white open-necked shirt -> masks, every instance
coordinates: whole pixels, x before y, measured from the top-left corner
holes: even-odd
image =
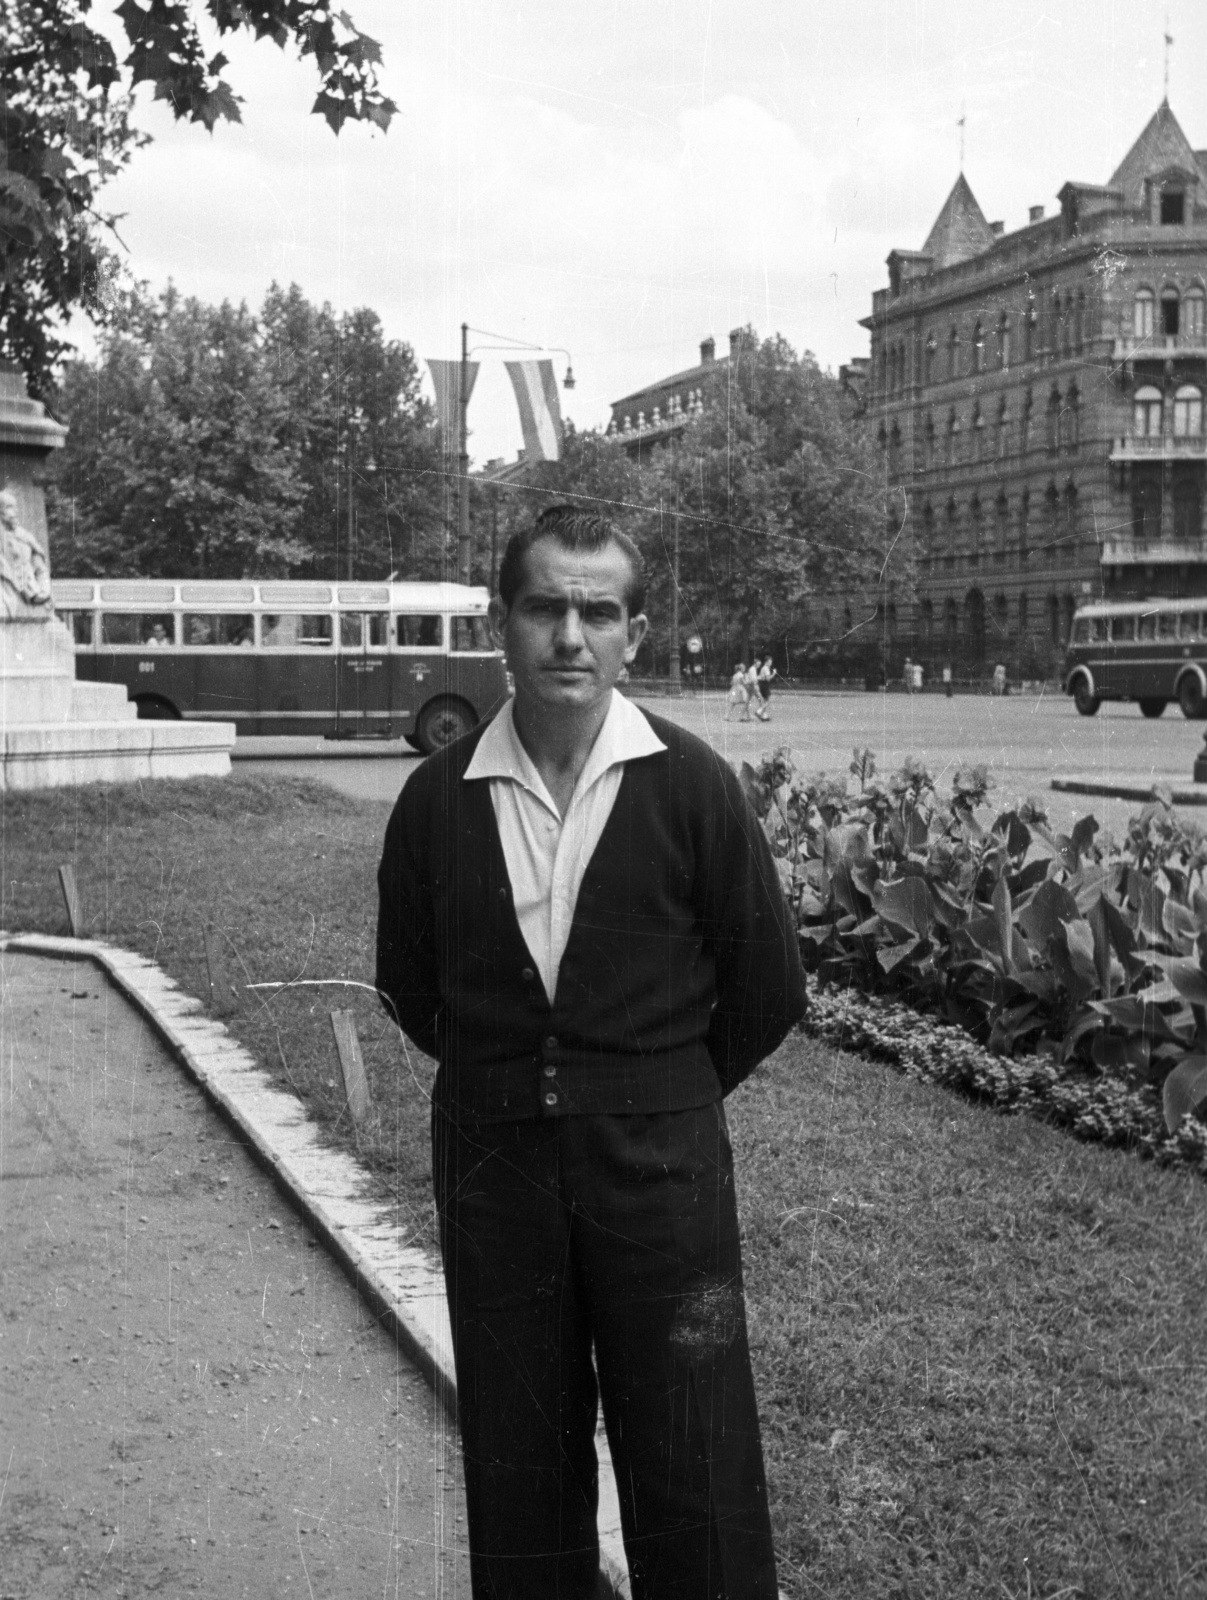
[[[537,769],[522,745],[514,725],[512,701],[508,701],[484,732],[462,781],[487,779],[511,887],[518,924],[551,1004],[555,996],[559,967],[566,946],[583,877],[615,803],[627,761],[666,749],[642,713],[614,689],[609,708],[578,781],[563,819]]]

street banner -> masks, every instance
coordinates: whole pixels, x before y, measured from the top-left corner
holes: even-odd
[[[427,362],[436,394],[437,422],[441,432],[442,444],[445,451],[455,454],[459,444],[459,389],[462,364],[459,360],[440,360],[428,358]],[[466,365],[466,402],[472,395],[479,363],[469,361]]]
[[[559,460],[563,434],[558,394],[552,360],[505,362],[517,400],[523,433],[526,461]]]

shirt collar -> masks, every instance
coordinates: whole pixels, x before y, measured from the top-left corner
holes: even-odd
[[[610,707],[591,750],[575,791],[582,795],[611,767],[667,749],[639,709],[613,688]],[[522,785],[556,812],[540,774],[523,746],[514,725],[513,702],[510,698],[486,729],[463,776],[466,781],[485,778],[509,779]]]

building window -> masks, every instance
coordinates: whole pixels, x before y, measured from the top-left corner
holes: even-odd
[[[1159,468],[1150,467],[1140,470],[1134,470],[1132,480],[1132,536],[1139,542],[1157,541],[1160,536],[1161,512],[1161,481]]]
[[[1061,445],[1066,453],[1077,453],[1080,443],[1080,397],[1076,384],[1071,384],[1068,390],[1060,418]]]
[[[937,350],[937,344],[933,332],[927,335],[924,347],[924,380],[927,385],[935,382],[935,362]]]
[[[1049,635],[1051,644],[1058,647],[1061,643],[1061,616],[1059,598],[1054,594],[1049,594],[1048,601]]]
[[[1133,435],[1138,438],[1158,438],[1162,431],[1162,398],[1161,391],[1153,385],[1145,385],[1136,390],[1133,401]]]
[[[901,434],[898,424],[894,421],[888,440],[888,472],[890,480],[896,482],[900,480],[901,474]]]
[[[1166,337],[1175,337],[1179,331],[1180,296],[1176,287],[1168,286],[1161,291],[1161,332]]]
[[[948,598],[944,607],[944,642],[946,651],[949,658],[954,658],[957,652],[959,633],[959,616],[957,603],[954,598]]]
[[[923,647],[928,654],[933,647],[934,615],[933,601],[926,599],[921,602],[920,611],[920,628]]]
[[[935,427],[933,413],[928,413],[925,422],[923,432],[923,460],[925,469],[930,470],[935,466]]]
[[[1020,593],[1017,604],[1018,610],[1018,630],[1020,646],[1025,639],[1029,625],[1029,610],[1028,597],[1026,593]]]
[[[1074,345],[1076,350],[1079,354],[1083,349],[1088,337],[1086,297],[1084,291],[1079,291],[1077,298],[1074,329]]]
[[[1181,543],[1198,543],[1201,536],[1202,508],[1201,501],[1201,481],[1197,473],[1188,473],[1175,479],[1173,493],[1174,539]]]
[[[952,380],[958,376],[959,368],[959,352],[960,342],[958,330],[953,324],[949,333],[948,347],[947,377]]]
[[[979,496],[974,494],[971,500],[969,510],[970,564],[975,565],[979,563],[983,542],[983,513]]]
[[[1020,560],[1025,562],[1028,551],[1028,533],[1030,496],[1028,491],[1024,491],[1020,498],[1017,524],[1018,530],[1018,544]]]
[[[1038,317],[1034,303],[1029,300],[1025,309],[1023,320],[1023,361],[1028,362],[1034,359],[1036,353]]]
[[[1064,540],[1070,547],[1075,548],[1078,534],[1078,492],[1074,483],[1070,480],[1066,485],[1063,496]]]
[[[954,566],[958,534],[958,509],[955,501],[952,497],[948,502],[946,508],[946,520],[944,558],[946,566]]]
[[[949,467],[957,463],[959,455],[959,442],[960,424],[954,409],[949,414],[945,443],[945,464]]]
[[[1060,541],[1060,495],[1054,483],[1050,483],[1045,493],[1045,540],[1050,565],[1055,563],[1057,546]]]
[[[1174,437],[1193,438],[1201,437],[1203,431],[1203,398],[1201,389],[1194,384],[1184,384],[1176,390],[1174,400]]]
[[[974,407],[972,419],[972,452],[973,460],[979,462],[984,459],[985,422],[978,402]]]
[[[996,459],[1003,460],[1010,452],[1009,430],[1010,426],[1007,400],[1003,397],[998,406],[995,425],[995,442],[994,451]]]
[[[1009,540],[1009,505],[1007,497],[1004,492],[1000,492],[995,501],[995,526],[996,546],[999,556],[1003,556],[1007,549]]]
[[[1046,447],[1050,455],[1056,453],[1059,448],[1059,442],[1061,402],[1059,391],[1054,387],[1050,394],[1046,412]]]
[[[1067,356],[1072,353],[1073,343],[1073,330],[1075,311],[1073,296],[1067,295],[1064,301],[1061,314],[1061,350],[1063,355]]]
[[[1011,327],[1008,315],[1004,311],[1000,317],[997,334],[997,364],[1000,369],[1006,370],[1010,367],[1011,357]]]
[[[1133,337],[1138,340],[1151,339],[1153,332],[1154,297],[1151,290],[1144,288],[1136,292],[1133,303]]]
[[[994,600],[993,618],[995,653],[1001,653],[1003,647],[1009,643],[1008,606],[1007,597],[1003,594],[999,594]]]
[[[1020,452],[1025,455],[1031,445],[1031,434],[1033,415],[1033,397],[1032,392],[1029,388],[1025,393],[1020,414]]]
[[[1161,193],[1160,204],[1160,221],[1162,225],[1181,225],[1184,220],[1185,202],[1184,192],[1180,190],[1168,190]]]
[[[1204,294],[1202,288],[1192,287],[1184,296],[1181,309],[1182,333],[1186,341],[1192,343],[1202,343],[1204,334]]]
[[[922,553],[924,561],[929,562],[934,553],[934,512],[932,504],[927,500],[922,509]]]
[[[984,334],[981,322],[978,320],[974,326],[971,357],[971,369],[974,374],[980,373],[983,369],[984,361]]]
[[[1050,353],[1055,356],[1060,349],[1062,326],[1062,307],[1059,292],[1053,291],[1050,302],[1049,314],[1048,347]]]

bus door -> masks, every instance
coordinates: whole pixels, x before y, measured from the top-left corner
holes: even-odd
[[[442,694],[446,686],[446,663],[444,653],[444,619],[438,612],[394,614],[393,623],[393,649],[391,664],[398,731],[406,737],[413,739],[420,714],[425,704],[435,696]]]
[[[245,598],[250,608],[245,612],[214,612],[198,609],[185,609],[182,615],[179,654],[182,681],[193,716],[234,721],[240,733],[255,732],[256,686],[256,664],[254,652],[254,617],[250,609],[251,589]],[[187,607],[189,586],[185,586],[185,603]]]
[[[260,651],[257,664],[258,730],[267,735],[325,734],[333,727],[338,657],[334,648],[334,612],[272,611],[266,585],[261,588],[265,609],[260,618]]]
[[[345,737],[383,736],[391,732],[393,698],[388,650],[389,613],[343,611],[340,616],[340,639],[338,665],[337,735]]]

